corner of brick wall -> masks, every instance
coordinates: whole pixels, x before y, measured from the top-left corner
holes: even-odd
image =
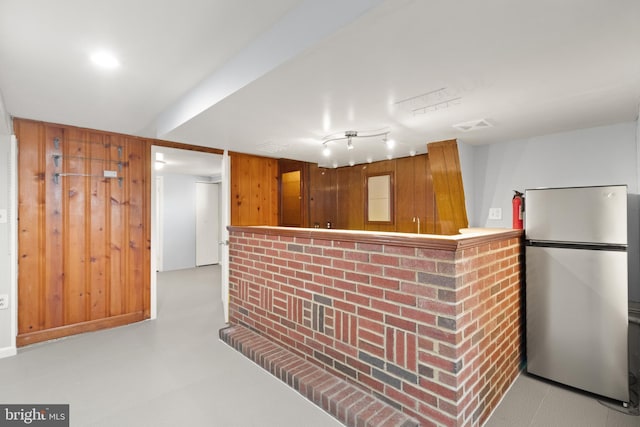
[[[230,236],[230,323],[247,326],[318,366],[365,389],[428,426],[480,425],[491,412],[517,374],[520,363],[520,242],[518,238],[455,251],[442,250],[241,232],[232,232]]]
[[[461,395],[459,411],[464,414],[464,421],[471,420],[471,425],[480,425],[486,421],[518,374],[520,370],[522,358],[523,335],[522,326],[523,317],[521,297],[522,293],[522,244],[520,238],[513,238],[508,240],[490,243],[468,250],[464,250],[457,254],[458,275],[463,279],[458,292],[458,303],[463,305],[457,319],[458,326],[462,331],[462,339],[459,345],[457,354],[460,370],[457,377]]]

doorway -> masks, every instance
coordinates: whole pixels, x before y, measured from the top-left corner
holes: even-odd
[[[219,190],[225,183],[222,170],[223,156],[218,154],[159,146],[152,146],[151,155],[154,166],[152,170],[151,231],[151,319],[158,317],[157,298],[158,273],[194,268],[199,265],[215,264],[221,261],[215,259],[219,249],[218,244],[221,231],[226,229],[226,224],[220,212],[228,208],[228,198],[224,198]],[[198,239],[203,225],[209,229],[206,239]],[[208,209],[210,213],[204,213],[204,209]]]

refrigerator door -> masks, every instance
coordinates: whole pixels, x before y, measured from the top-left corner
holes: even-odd
[[[627,253],[623,251],[610,251],[526,246],[526,253],[527,365],[528,372],[574,387],[624,402],[629,402],[627,333],[628,329],[627,284]]]
[[[547,189],[528,189],[525,193],[525,227],[526,239],[540,241],[570,242],[627,245],[627,186],[617,186],[584,187]]]

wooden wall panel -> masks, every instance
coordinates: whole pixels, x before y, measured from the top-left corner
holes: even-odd
[[[396,231],[408,233],[417,233],[417,224],[412,220],[417,216],[416,207],[420,202],[427,203],[424,199],[424,192],[420,193],[420,189],[415,188],[416,174],[415,157],[404,157],[396,160],[395,190],[396,192]]]
[[[18,181],[19,185],[18,207],[19,215],[18,230],[19,274],[18,322],[18,330],[22,333],[42,330],[45,326],[44,308],[48,301],[40,297],[45,291],[46,282],[45,277],[46,271],[42,261],[45,256],[46,246],[41,246],[40,242],[44,233],[45,201],[45,194],[42,190],[47,178],[43,172],[45,158],[44,145],[35,144],[21,145],[19,153]],[[44,129],[37,126],[21,127],[15,122],[14,127],[16,133],[20,132],[20,139],[40,141],[43,137]],[[19,286],[24,282],[29,286]]]
[[[150,141],[138,138],[97,131],[17,119],[13,122],[19,145],[19,194],[18,209],[19,227],[18,346],[73,334],[124,324],[150,317]],[[116,171],[118,179],[104,178],[104,170]]]
[[[313,227],[316,222],[323,228],[330,219],[334,228],[360,230],[379,231],[417,232],[417,223],[412,218],[420,218],[422,234],[440,234],[440,228],[438,224],[434,193],[427,154],[362,165],[332,169],[325,169],[309,163],[309,226]],[[394,177],[394,222],[390,224],[368,224],[365,220],[365,187],[367,175],[374,175],[387,172],[392,173]]]
[[[87,239],[86,232],[88,217],[86,210],[86,203],[87,187],[91,179],[83,176],[88,173],[83,159],[89,155],[85,150],[85,145],[90,145],[85,142],[85,132],[77,129],[69,129],[61,142],[62,156],[62,167],[53,171],[47,171],[48,177],[55,171],[80,175],[60,177],[57,185],[63,189],[64,196],[61,210],[64,216],[63,234],[65,238],[64,247],[66,248],[64,260],[65,284],[64,300],[65,316],[64,325],[79,323],[87,320],[86,313],[87,274],[88,268],[86,256],[87,250],[85,244]],[[52,145],[51,141],[44,140],[45,145]]]
[[[125,286],[126,281],[124,268],[126,252],[126,241],[123,231],[126,227],[125,212],[126,201],[124,188],[120,185],[112,185],[111,183],[105,187],[109,203],[109,207],[106,211],[106,215],[108,219],[107,228],[107,234],[110,243],[108,249],[109,266],[108,271],[110,286],[108,290],[108,305],[110,314],[114,316],[125,314],[126,310],[124,302]],[[111,137],[108,149],[109,151],[109,159],[125,162],[124,153],[118,137]]]
[[[231,225],[278,225],[278,187],[277,183],[278,169],[276,159],[230,152],[231,174]]]
[[[107,291],[106,272],[106,244],[108,240],[106,232],[106,215],[109,208],[104,202],[108,202],[106,195],[106,180],[92,179],[89,182],[90,188],[88,193],[89,197],[89,215],[90,221],[88,229],[89,243],[89,275],[88,282],[90,286],[90,290],[88,299],[90,318],[92,320],[104,318],[108,315],[106,300]],[[101,175],[105,169],[118,171],[118,167],[110,162],[108,147],[109,141],[107,136],[93,132],[88,134],[89,145],[88,146],[90,159],[89,164],[89,174],[94,175]],[[95,159],[105,159],[104,161]]]
[[[440,227],[443,234],[457,234],[459,229],[468,227],[468,223],[461,171],[456,139],[427,144],[429,161],[435,194]]]
[[[421,227],[422,232],[428,234],[442,234],[441,228],[438,217],[437,210],[435,193],[433,185],[433,179],[430,166],[429,155],[415,156],[415,168],[417,172],[416,177],[416,191],[424,195],[424,199],[418,200],[415,208],[416,212],[423,220]]]
[[[341,168],[336,170],[337,206],[337,216],[336,223],[332,225],[334,228],[360,230],[364,230],[364,199],[362,166]]]
[[[45,178],[44,204],[45,214],[43,225],[43,235],[47,235],[44,258],[50,261],[45,264],[44,284],[45,288],[43,291],[46,296],[46,300],[42,302],[44,321],[43,329],[48,329],[63,326],[65,322],[64,309],[64,285],[65,275],[63,254],[64,250],[63,232],[64,228],[62,209],[63,190],[61,185],[52,185],[50,176]],[[52,145],[46,145],[42,147],[46,150],[44,156],[45,170],[54,170],[56,160],[53,156],[57,153]],[[63,128],[49,126],[44,129],[45,134],[44,139],[52,141],[56,138],[62,139],[64,135]],[[62,162],[62,158],[58,158],[57,162]]]

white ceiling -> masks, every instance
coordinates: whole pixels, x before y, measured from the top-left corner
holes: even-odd
[[[486,144],[637,119],[640,96],[640,3],[636,0],[456,0],[271,0],[267,1],[231,0],[116,0],[88,2],[80,0],[0,0],[0,89],[10,115],[257,154],[316,162],[328,166],[384,159],[389,153],[379,138],[358,138],[349,152],[345,140],[331,142],[332,158],[322,157],[322,137],[336,133],[386,128],[398,143],[391,154],[396,157],[425,152],[427,142],[453,138],[472,144]],[[92,49],[110,49],[121,59],[121,67],[111,71],[94,69],[87,58]],[[494,126],[465,133],[452,125],[484,118]]]

